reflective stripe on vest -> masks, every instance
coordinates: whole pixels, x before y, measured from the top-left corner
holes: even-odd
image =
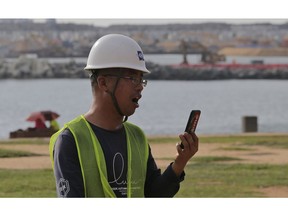
[[[74,137],[76,144],[83,178],[85,197],[116,197],[108,182],[106,164],[103,152],[100,144],[92,129],[89,124],[85,119],[83,115],[81,115],[68,123],[59,131],[52,136],[50,140],[49,150],[53,168],[54,170],[54,161],[53,154],[54,146],[58,136],[65,128],[69,128]],[[147,163],[149,151],[147,138],[146,137],[140,128],[126,121],[124,124],[127,140],[127,162],[128,166],[127,173],[127,197],[144,197],[144,186],[146,177]]]

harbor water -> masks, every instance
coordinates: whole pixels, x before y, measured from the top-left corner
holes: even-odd
[[[202,112],[197,130],[197,134],[235,134],[242,133],[241,121],[243,116],[258,116],[258,132],[288,132],[288,96],[287,92],[288,80],[240,80],[206,81],[154,81],[150,80],[147,86],[144,90],[142,99],[139,101],[140,105],[133,116],[129,117],[129,121],[138,125],[145,131],[147,135],[176,135],[180,133],[184,130],[191,109],[200,109]],[[0,139],[4,139],[9,138],[9,132],[19,129],[24,129],[35,126],[32,122],[25,121],[26,117],[33,111],[46,110],[52,110],[58,112],[61,116],[57,119],[61,126],[66,122],[81,114],[85,113],[90,107],[92,95],[89,79],[60,79],[14,80],[10,80],[0,80]]]

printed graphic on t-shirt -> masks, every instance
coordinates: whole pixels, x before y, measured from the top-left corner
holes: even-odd
[[[62,197],[67,197],[67,193],[68,194],[70,190],[69,181],[64,179],[65,178],[60,178],[58,183],[57,186],[58,192],[61,198]]]
[[[111,187],[115,194],[121,197],[127,197],[127,173],[124,171],[128,169],[127,168],[125,169],[125,162],[122,154],[118,152],[114,155],[112,163],[112,172],[109,183]],[[133,191],[142,189],[139,186],[137,187],[138,181],[136,180],[133,181],[135,182],[131,182],[131,190]]]
[[[121,196],[127,196],[127,185],[126,176],[124,176],[124,171],[125,165],[123,156],[121,153],[117,152],[114,156],[113,158],[112,165],[112,178],[110,178],[109,184],[111,185],[113,190],[115,194],[121,194]]]

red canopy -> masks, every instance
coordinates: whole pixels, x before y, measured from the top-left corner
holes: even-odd
[[[36,121],[36,119],[40,119],[44,121],[49,121],[55,119],[57,119],[59,116],[59,114],[55,112],[51,111],[37,111],[39,112],[34,112],[29,115],[26,120],[27,121]]]

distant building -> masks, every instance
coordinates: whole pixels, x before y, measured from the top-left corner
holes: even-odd
[[[53,24],[51,25],[57,24],[57,23],[56,19],[47,19],[44,21],[48,24]]]
[[[14,24],[21,23],[33,23],[33,20],[31,19],[0,19],[0,23]]]

